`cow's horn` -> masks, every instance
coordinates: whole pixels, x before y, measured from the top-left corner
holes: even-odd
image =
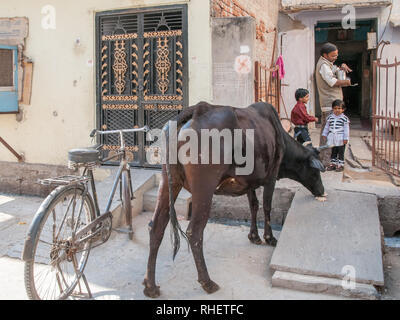
[[[312,142],[311,141],[307,141],[303,143],[304,148],[305,147],[312,144]]]
[[[317,148],[318,151],[322,151],[326,149],[332,148],[335,146],[325,145],[323,146],[321,146]]]

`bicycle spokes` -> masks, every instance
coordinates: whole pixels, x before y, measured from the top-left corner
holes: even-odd
[[[48,212],[37,240],[34,260],[31,267],[34,296],[40,299],[66,299],[78,284],[83,275],[83,271],[85,267],[91,246],[91,241],[78,243],[75,234],[90,223],[94,214],[93,207],[87,202],[86,193],[80,189],[70,189],[56,199],[46,212]],[[89,230],[88,235],[92,232]]]

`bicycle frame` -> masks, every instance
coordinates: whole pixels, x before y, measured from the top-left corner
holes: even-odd
[[[98,199],[92,168],[87,168],[83,171],[82,176],[88,173],[96,212],[96,219],[91,223],[87,226],[80,230],[77,235],[77,238],[88,231],[99,222],[104,219],[111,215],[110,209],[117,189],[118,183],[121,182],[122,175],[125,170],[128,174],[129,185],[130,189],[130,199],[133,200],[133,193],[132,182],[129,163],[126,157],[126,151],[125,142],[123,134],[127,132],[134,132],[143,131],[147,132],[149,129],[146,125],[146,127],[139,129],[117,130],[111,131],[92,131],[91,136],[93,137],[96,132],[99,134],[111,134],[120,133],[120,138],[121,148],[116,154],[106,158],[100,162],[105,163],[108,161],[121,156],[122,157],[120,163],[117,173],[114,180],[112,189],[109,195],[105,211],[104,213],[101,213],[99,208]],[[87,193],[88,190],[86,186]]]
[[[98,217],[105,213],[109,212],[117,189],[118,184],[121,180],[121,178],[123,171],[127,171],[128,173],[130,187],[132,192],[132,185],[130,169],[128,162],[126,158],[126,154],[124,150],[112,156],[102,160],[102,164],[112,159],[122,156],[121,162],[114,180],[112,189],[109,195],[105,211],[105,212],[101,214],[98,202],[98,198],[92,169],[85,168],[84,173],[83,171],[83,176],[87,174],[89,175],[93,198],[96,211],[96,216]]]
[[[124,136],[124,133],[131,132],[135,132],[144,131],[146,132],[150,129],[146,126],[139,129],[116,130],[106,131],[101,131],[95,130],[89,135],[93,138],[96,133],[103,135],[110,134],[114,134],[118,133],[120,136],[120,142],[121,148],[116,154],[106,158],[101,161],[103,163],[116,158],[122,156],[122,157],[113,185],[111,192],[109,196],[105,211],[105,213],[109,212],[117,188],[118,182],[120,182],[123,171],[127,171],[128,173],[129,184],[131,192],[132,192],[132,182],[131,178],[130,167],[126,157],[126,148]],[[96,212],[96,216],[98,217],[101,215],[98,204],[98,199],[94,181],[93,172],[89,168],[89,175],[91,179],[91,184],[93,196],[95,204]],[[132,193],[130,198],[132,199]]]

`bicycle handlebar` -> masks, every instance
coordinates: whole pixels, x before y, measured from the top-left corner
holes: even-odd
[[[114,134],[118,133],[120,134],[124,133],[141,132],[146,132],[150,131],[150,128],[147,126],[145,126],[141,128],[131,129],[113,130],[106,131],[102,131],[95,129],[90,133],[90,137],[94,137],[97,134],[105,135],[110,134]]]

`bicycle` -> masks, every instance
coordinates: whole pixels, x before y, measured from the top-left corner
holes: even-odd
[[[38,181],[45,185],[53,185],[57,186],[42,203],[31,222],[25,241],[22,258],[25,262],[24,273],[25,288],[29,299],[39,300],[50,299],[65,299],[72,295],[82,295],[81,278],[85,285],[90,299],[92,295],[84,272],[91,249],[103,244],[109,239],[112,231],[112,215],[110,210],[115,193],[119,183],[122,213],[125,217],[129,239],[133,239],[132,214],[132,204],[133,196],[131,175],[126,153],[124,134],[135,132],[146,132],[150,129],[146,126],[136,129],[103,131],[95,130],[90,134],[92,138],[97,135],[119,134],[120,148],[118,152],[104,159],[99,158],[101,145],[91,148],[70,150],[68,154],[69,167],[76,169],[83,168],[82,175],[70,175]],[[100,213],[93,172],[96,167],[120,156],[120,165],[113,184],[104,213]],[[79,293],[73,293],[78,285]]]

